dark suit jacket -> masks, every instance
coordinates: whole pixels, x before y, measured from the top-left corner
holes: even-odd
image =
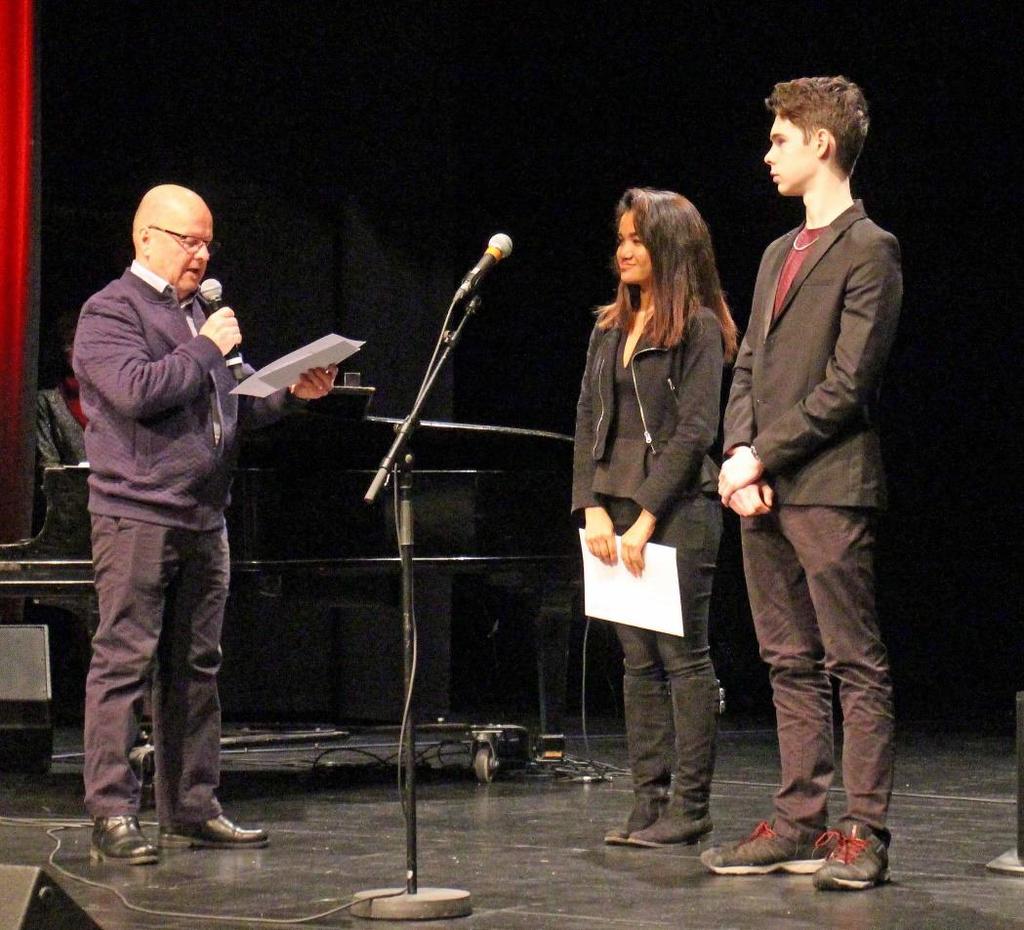
[[[750,320],[735,366],[733,382],[725,417],[725,450],[741,444],[754,444],[774,488],[778,504],[883,507],[886,501],[885,481],[874,412],[883,372],[896,330],[903,292],[898,241],[867,218],[860,200],[843,213],[813,242],[774,322],[771,314],[780,272],[798,229],[792,230],[766,248],[758,273]]]

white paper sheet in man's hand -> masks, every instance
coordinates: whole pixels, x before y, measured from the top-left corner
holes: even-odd
[[[585,615],[678,636],[684,635],[675,547],[649,543],[644,548],[645,567],[641,577],[636,578],[627,571],[621,559],[621,536],[615,537],[619,560],[615,566],[607,566],[589,552],[585,539],[585,531],[580,529],[580,536],[583,558],[585,605]]]
[[[231,394],[241,394],[264,398],[275,391],[296,383],[303,372],[315,368],[323,368],[342,362],[360,349],[365,342],[352,340],[333,334],[329,334],[309,344],[272,362],[243,381],[232,390]]]

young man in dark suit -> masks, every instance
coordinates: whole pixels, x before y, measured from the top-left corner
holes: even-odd
[[[749,326],[738,355],[725,421],[725,461],[719,487],[722,502],[741,516],[745,574],[760,650],[770,667],[782,768],[773,821],[761,823],[747,839],[702,854],[704,866],[718,874],[812,873],[817,889],[865,889],[888,878],[886,815],[892,788],[893,709],[889,666],[876,619],[873,569],[875,513],[885,505],[885,486],[876,425],[876,408],[882,375],[895,333],[903,291],[898,241],[867,218],[862,204],[851,197],[850,178],[868,128],[867,104],[859,87],[842,77],[802,78],[776,85],[766,104],[775,117],[765,160],[781,195],[803,197],[807,219],[766,249],[758,273]],[[848,808],[834,829],[828,830],[827,794],[834,772],[831,677],[838,679],[844,731],[842,770]]]

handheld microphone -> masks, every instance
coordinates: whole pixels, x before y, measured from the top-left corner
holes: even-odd
[[[479,285],[483,278],[492,266],[512,253],[513,245],[511,238],[503,233],[496,233],[489,241],[486,251],[477,263],[464,277],[453,299],[453,303],[457,303],[471,294]]]
[[[201,283],[200,293],[207,303],[212,313],[224,307],[222,296],[222,284],[216,279],[208,278]],[[245,377],[242,365],[243,360],[237,344],[225,357],[225,362],[233,374],[236,381],[240,383]]]

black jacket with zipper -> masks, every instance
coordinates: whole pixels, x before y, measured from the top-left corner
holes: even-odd
[[[702,307],[689,321],[683,340],[673,348],[654,347],[642,336],[629,363],[639,404],[646,442],[645,479],[632,497],[639,505],[659,518],[668,513],[677,500],[716,493],[718,468],[708,454],[718,433],[721,383],[724,360],[721,331],[713,311]],[[595,327],[591,336],[577,409],[572,500],[572,512],[600,504],[592,488],[597,463],[607,453],[610,426],[614,420],[614,364],[621,364],[623,332],[617,328],[603,330]]]

